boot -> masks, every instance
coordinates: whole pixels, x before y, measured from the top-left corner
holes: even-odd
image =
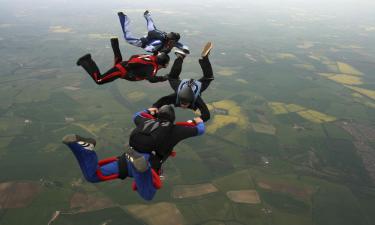
[[[208,57],[209,54],[213,46],[211,42],[207,42],[203,49],[202,50],[201,57],[203,58]]]
[[[70,134],[63,137],[62,142],[67,145],[73,143],[77,143],[87,150],[94,150],[94,148],[96,144],[96,140],[92,138],[85,138],[75,134]]]
[[[82,66],[89,75],[95,79],[100,73],[99,69],[96,64],[92,59],[90,54],[87,54],[78,59],[77,64],[78,66]]]
[[[179,57],[183,59],[185,58],[186,54],[183,50],[179,49],[177,49],[175,50],[175,54],[178,58]]]

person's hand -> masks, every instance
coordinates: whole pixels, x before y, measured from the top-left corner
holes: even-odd
[[[152,107],[153,108],[148,108],[148,112],[149,111],[151,115],[154,115],[158,113],[158,108]]]
[[[197,124],[203,122],[203,120],[199,117],[195,117],[194,120],[195,123]]]

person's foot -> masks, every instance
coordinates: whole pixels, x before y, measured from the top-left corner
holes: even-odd
[[[63,137],[62,142],[67,145],[73,143],[77,143],[87,150],[94,150],[94,148],[96,145],[96,140],[92,138],[85,138],[75,134],[70,134]]]
[[[208,57],[208,54],[209,56],[211,49],[212,51],[213,46],[211,42],[207,42],[202,51],[201,56],[202,58],[207,57]]]
[[[91,54],[87,54],[78,59],[76,63],[78,65],[76,66],[81,66],[84,61],[88,61],[93,60],[91,58]]]
[[[144,12],[144,17],[146,17],[151,16],[150,12],[147,10]]]
[[[139,153],[132,148],[128,148],[130,149],[126,152],[125,153],[126,157],[130,163],[132,163],[136,170],[141,173],[145,172],[148,168],[148,164],[146,160],[143,155]]]
[[[184,59],[186,55],[186,54],[183,50],[179,49],[176,49],[175,51],[175,55],[180,58]]]

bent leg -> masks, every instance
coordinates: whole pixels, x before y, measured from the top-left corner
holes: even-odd
[[[202,83],[201,92],[202,93],[208,87],[212,80],[214,80],[213,72],[211,64],[208,58],[209,57],[204,57],[201,59],[199,59],[199,63],[202,69],[203,73],[203,77],[198,80]]]
[[[92,77],[96,83],[100,85],[103,84],[111,82],[119,78],[120,78],[124,77],[125,73],[119,70],[119,68],[115,66],[115,67],[112,68],[105,73],[101,75],[99,74],[95,76],[92,76]]]
[[[152,172],[150,166],[149,166],[145,172],[141,173],[137,171],[133,164],[128,161],[127,165],[128,167],[128,173],[129,177],[133,177],[136,184],[138,194],[144,199],[148,201],[152,200],[157,190],[154,186],[153,183]],[[149,156],[145,154],[144,153],[144,157],[148,160]]]
[[[88,150],[84,149],[84,147],[77,143],[69,143],[67,145],[73,153],[75,156],[78,162],[82,172],[86,180],[93,183],[100,182],[101,180],[97,177],[96,172],[98,168],[98,159],[95,151],[91,150]]]
[[[115,65],[121,62],[122,61],[122,57],[121,52],[119,47],[119,43],[117,38],[112,38],[111,41],[111,45],[114,55],[114,65]]]
[[[124,35],[125,40],[130,44],[135,46],[138,47],[142,47],[142,43],[141,39],[132,36],[132,35],[129,29],[129,27],[130,21],[128,17],[122,13],[118,13],[119,18],[121,27]]]
[[[144,14],[144,18],[145,18],[147,23],[147,27],[148,31],[152,31],[156,29],[156,27],[152,18],[151,19],[151,15],[147,10]]]
[[[168,78],[170,85],[173,90],[177,91],[177,89],[181,81],[179,76],[180,76],[182,69],[183,60],[181,57],[177,57],[174,62],[171,69],[170,74],[169,72]]]

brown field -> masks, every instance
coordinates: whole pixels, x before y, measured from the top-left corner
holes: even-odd
[[[86,212],[98,210],[113,207],[115,204],[109,199],[105,197],[97,196],[93,195],[89,195],[86,193],[80,193],[78,192],[74,194],[73,195],[70,201],[70,208],[73,209],[78,209],[78,212]]]
[[[15,208],[22,208],[28,206],[33,200],[36,196],[41,190],[41,186],[38,183],[34,182],[7,182],[3,183],[0,183],[0,209]]]
[[[274,182],[261,180],[257,182],[257,185],[261,188],[268,190],[270,190],[284,193],[293,195],[294,196],[302,198],[308,198],[312,193],[313,195],[314,190],[313,188],[305,186],[306,187],[301,186],[297,186],[292,184],[279,182],[273,181]]]
[[[180,199],[184,198],[195,197],[211,193],[219,191],[218,190],[216,187],[209,183],[205,183],[207,184],[188,185],[178,185],[174,187],[172,194],[173,198],[177,198]]]
[[[256,190],[250,190],[250,189],[248,190],[229,191],[225,194],[227,194],[228,198],[234,202],[239,203],[255,204],[259,204],[261,201],[259,196]]]
[[[176,205],[171,203],[165,202],[161,202],[154,204],[138,204],[125,206],[126,211],[127,210],[137,218],[143,220],[149,225],[180,225],[184,224],[184,219],[182,215]]]

